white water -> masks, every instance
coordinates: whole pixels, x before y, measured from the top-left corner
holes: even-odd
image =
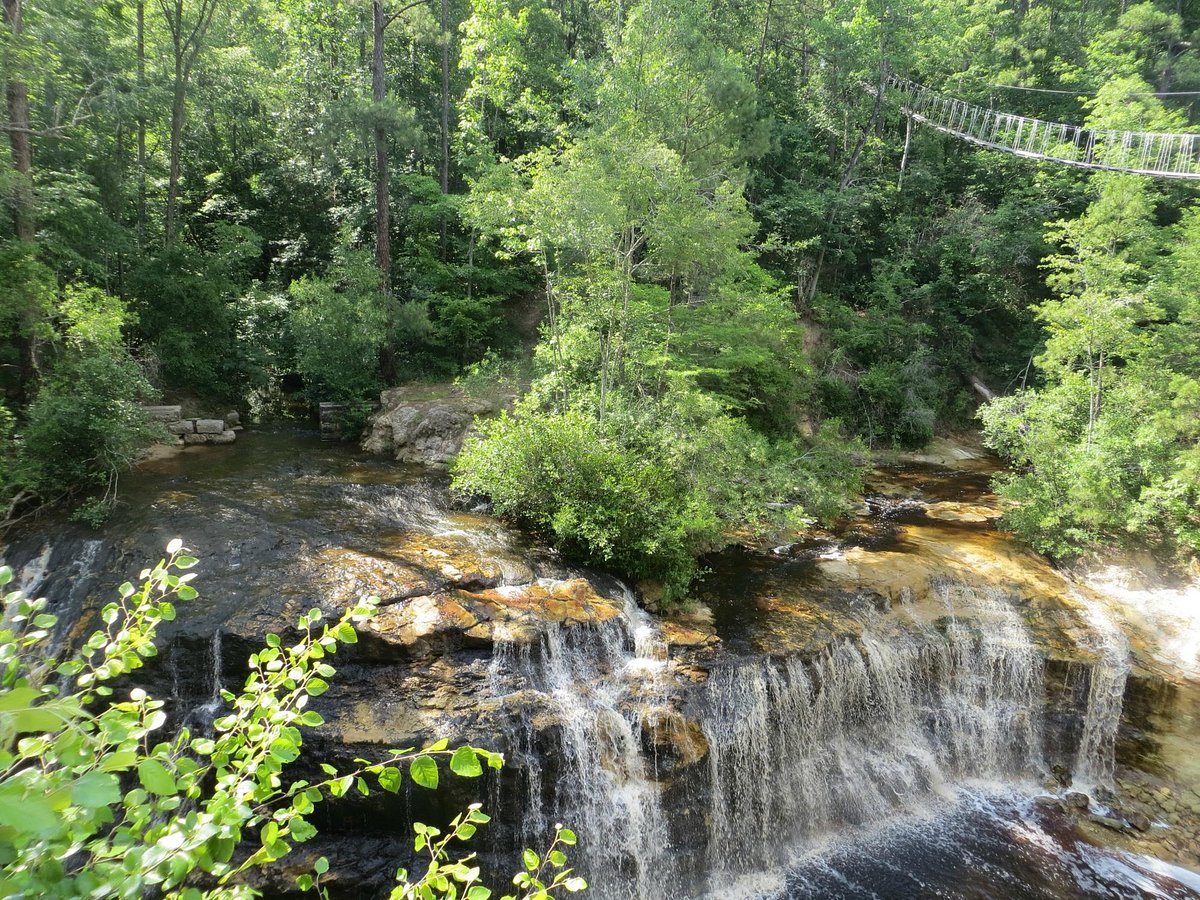
[[[578,834],[580,851],[591,871],[604,875],[588,892],[597,898],[662,896],[674,863],[667,841],[668,823],[648,761],[642,752],[642,714],[649,711],[660,695],[657,683],[665,668],[664,649],[655,637],[647,616],[627,593],[625,612],[613,621],[590,627],[549,627],[537,647],[497,643],[490,676],[494,693],[505,693],[512,687],[534,691],[539,705],[553,719],[556,745],[550,754],[537,745],[537,715],[521,714],[513,741],[527,779],[527,814],[522,823],[525,843],[533,848],[543,845],[556,822],[568,823]],[[548,755],[562,767],[555,773],[544,772],[542,766]],[[552,798],[543,793],[553,783]]]
[[[222,697],[223,641],[222,632],[219,627],[213,634],[208,649],[206,662],[207,666],[208,698],[203,702],[193,706],[183,719],[184,724],[206,730],[210,729],[211,724],[223,708],[224,702]],[[173,658],[171,663],[175,697],[179,699],[180,689],[180,676],[178,660]],[[187,681],[202,681],[192,676]]]
[[[498,697],[532,691],[541,712],[517,716],[511,737],[513,760],[528,775],[524,842],[536,848],[557,821],[569,823],[581,836],[573,859],[593,876],[590,893],[600,898],[681,896],[706,890],[725,897],[736,882],[746,887],[828,834],[876,822],[924,804],[952,798],[963,783],[1012,781],[1042,769],[1040,713],[1044,705],[1041,661],[1019,616],[1004,596],[949,584],[942,589],[946,613],[913,610],[900,628],[869,625],[860,640],[841,640],[813,658],[731,660],[711,673],[694,710],[708,743],[707,772],[683,788],[700,809],[681,846],[672,843],[681,831],[665,810],[654,759],[644,749],[643,720],[665,700],[669,680],[660,639],[650,621],[630,600],[623,616],[602,626],[551,628],[537,647],[501,645],[492,661],[491,689]]]
[[[1137,574],[1121,567],[1111,566],[1084,576],[1086,585],[1107,600],[1110,610],[1120,619],[1123,626],[1144,636],[1149,650],[1164,664],[1194,679],[1200,680],[1200,582],[1173,586],[1146,585]]]
[[[732,882],[748,868],[768,869],[787,861],[798,848],[834,830],[869,825],[933,798],[953,796],[956,785],[971,779],[1010,779],[1040,768],[1041,665],[1023,626],[1003,599],[956,586],[944,590],[956,610],[976,613],[979,619],[951,618],[942,631],[928,626],[885,639],[867,630],[860,642],[843,641],[810,662],[792,658],[767,666],[758,661],[716,672],[707,685],[709,710],[702,723],[710,745],[711,814],[710,857],[719,862],[709,884],[712,891]]]
[[[53,549],[52,544],[47,540],[38,556],[32,558],[14,574],[14,588],[22,591],[27,598],[37,598],[49,572],[49,564]]]
[[[1129,671],[1129,644],[1124,632],[1101,604],[1081,592],[1076,595],[1091,629],[1094,649],[1100,656],[1090,670],[1088,697],[1082,735],[1073,771],[1073,788],[1091,794],[1098,787],[1112,788],[1115,766],[1116,737],[1123,705],[1124,692]]]

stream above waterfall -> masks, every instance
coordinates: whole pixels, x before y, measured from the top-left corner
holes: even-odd
[[[1159,608],[1141,592],[1126,616],[1119,591],[1061,573],[993,528],[998,508],[986,487],[993,463],[974,459],[958,469],[908,461],[875,472],[860,514],[836,528],[770,546],[734,549],[711,558],[696,608],[667,616],[646,613],[625,584],[572,562],[448,493],[444,475],[382,461],[296,432],[245,432],[235,448],[197,448],[146,465],[123,481],[123,505],[101,534],[50,519],[3,550],[22,584],[47,595],[67,625],[63,639],[77,639],[111,590],[177,535],[198,554],[201,597],[163,631],[164,653],[144,672],[148,689],[167,700],[173,720],[203,727],[217,714],[220,687],[239,683],[247,654],[313,604],[334,612],[366,593],[381,596],[384,606],[317,705],[328,724],[305,738],[313,759],[349,760],[443,737],[504,751],[506,770],[483,785],[447,779],[436,795],[415,788],[397,798],[348,799],[324,812],[314,847],[345,874],[331,887],[338,896],[371,896],[411,854],[410,821],[432,821],[483,799],[496,818],[478,845],[489,871],[512,871],[520,846],[540,847],[557,821],[581,835],[572,860],[587,874],[591,897],[1200,897],[1195,877],[1176,865],[1196,866],[1198,693],[1184,660],[1191,646],[1184,626],[1167,634],[1138,626]],[[1065,802],[1071,782],[1097,794],[1086,811]],[[1145,834],[1120,824],[1143,809],[1151,821]],[[284,875],[264,886],[275,896],[288,891]],[[1165,613],[1152,617],[1157,627],[1177,629]]]

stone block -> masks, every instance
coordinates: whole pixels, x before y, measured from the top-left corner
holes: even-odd
[[[236,436],[236,432],[231,429],[228,429],[219,434],[208,435],[209,443],[214,444],[231,444],[235,442]]]
[[[169,433],[175,435],[186,435],[195,433],[195,421],[190,419],[167,423],[166,429]]]
[[[212,436],[208,434],[192,433],[182,435],[184,443],[188,445],[205,444],[209,443]]]
[[[195,429],[197,434],[221,434],[226,430],[224,421],[217,419],[195,419]]]
[[[143,407],[152,421],[165,423],[176,422],[181,419],[181,406],[175,405],[169,405],[167,406],[147,406]]]

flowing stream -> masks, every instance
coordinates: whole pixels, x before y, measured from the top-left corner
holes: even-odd
[[[863,515],[839,531],[772,550],[732,551],[711,560],[699,614],[677,620],[649,615],[619,582],[578,568],[482,513],[453,506],[440,477],[391,465],[304,437],[248,433],[235,449],[193,451],[126,478],[126,503],[101,540],[65,523],[30,535],[3,550],[25,588],[45,592],[66,619],[87,620],[119,582],[178,534],[197,551],[202,598],[163,631],[168,650],[145,673],[180,722],[202,731],[223,708],[219,690],[236,682],[235,666],[271,631],[316,602],[331,607],[366,593],[379,593],[395,636],[343,661],[320,710],[330,724],[313,735],[318,751],[357,757],[444,736],[502,749],[509,765],[487,785],[497,816],[484,850],[489,868],[510,872],[519,847],[542,848],[559,821],[579,833],[570,861],[587,875],[596,899],[700,897],[1200,897],[1196,876],[1152,858],[1083,842],[1055,807],[1037,799],[1054,765],[1085,790],[1114,785],[1134,654],[1124,625],[1093,590],[1075,594],[1062,576],[994,530],[982,472],[918,468],[881,471]],[[399,806],[375,806],[328,820],[323,851],[361,877],[342,882],[341,897],[377,894],[410,847],[409,822],[444,815],[430,797],[410,793]],[[1154,738],[1176,757],[1155,759],[1159,768],[1195,756],[1192,731]],[[614,611],[608,617],[581,615],[568,599],[580,584]],[[455,602],[461,631],[444,624],[437,598]],[[1087,690],[1073,693],[1063,670],[1087,672]],[[509,610],[481,637],[482,610]],[[573,612],[555,618],[536,611],[544,605]]]

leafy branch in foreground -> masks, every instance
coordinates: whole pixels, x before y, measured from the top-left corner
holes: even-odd
[[[357,642],[355,626],[375,613],[373,600],[348,610],[335,622],[324,622],[320,610],[312,609],[298,620],[299,638],[289,646],[274,633],[250,660],[250,673],[240,693],[221,692],[232,711],[213,722],[214,736],[194,736],[184,727],[172,737],[151,743],[168,722],[162,704],[137,687],[119,700],[112,680],[134,671],[155,654],[158,625],[175,618],[175,602],[196,598],[190,570],[196,563],[177,539],[168,546],[168,556],[119,589],[119,599],[101,610],[102,626],[77,651],[58,663],[50,640],[57,619],[46,611],[46,600],[8,593],[0,633],[0,896],[95,897],[242,898],[256,894],[239,876],[279,859],[318,833],[307,817],[325,798],[369,792],[368,777],[393,794],[401,788],[404,771],[418,787],[437,788],[440,758],[456,776],[474,777],[503,764],[502,756],[469,745],[451,749],[444,740],[424,748],[393,749],[386,760],[343,773],[323,763],[324,782],[284,781],[284,768],[300,756],[302,727],[319,727],[324,719],[307,704],[324,692],[336,670],[327,661],[341,645]],[[430,856],[425,871],[411,880],[407,871],[398,872],[394,898],[488,898],[492,892],[480,884],[473,854],[455,859],[449,843],[468,840],[488,818],[475,804],[451,822],[448,833],[416,824],[416,848]],[[528,851],[513,900],[534,900],[586,887],[583,879],[573,876],[559,847],[574,843],[574,834],[560,827],[544,862]],[[322,856],[298,887],[317,890],[330,865]],[[12,570],[0,567],[0,588],[12,581]]]

